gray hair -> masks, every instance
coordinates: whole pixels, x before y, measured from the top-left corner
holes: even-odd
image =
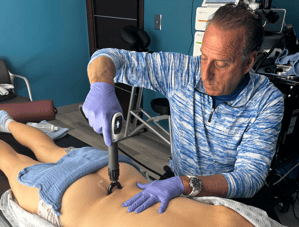
[[[249,5],[240,0],[237,6],[233,3],[229,3],[219,8],[208,21],[206,28],[211,24],[213,24],[224,30],[228,30],[240,28],[243,28],[245,32],[245,44],[243,49],[243,53],[242,60],[245,61],[249,55],[251,53],[256,50],[258,51],[261,47],[263,42],[263,33],[264,29],[259,15],[253,10],[249,7]]]

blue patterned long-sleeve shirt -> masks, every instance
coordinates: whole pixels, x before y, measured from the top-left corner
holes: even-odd
[[[284,107],[283,95],[264,75],[255,74],[252,70],[249,72],[250,78],[249,82],[235,100],[213,107],[213,99],[205,92],[201,78],[201,56],[193,57],[177,53],[144,53],[114,49],[102,49],[93,54],[90,63],[99,56],[106,56],[112,60],[116,68],[115,83],[124,83],[132,86],[150,89],[161,93],[169,100],[172,122],[172,159],[170,166],[176,175],[188,175],[207,176],[222,174],[228,182],[227,198],[251,197],[264,185],[276,147],[278,135],[280,131]]]

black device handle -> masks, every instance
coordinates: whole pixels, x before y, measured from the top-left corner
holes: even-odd
[[[120,136],[121,131],[122,127],[122,123],[123,117],[122,113],[118,112],[113,115],[111,122],[112,144],[108,147],[108,174],[112,182],[118,181],[119,173],[119,169],[118,150],[118,144],[117,142]]]
[[[109,159],[108,166],[108,170],[109,176],[111,181],[118,181],[119,171],[119,167],[118,152],[118,148],[117,141],[116,143],[112,143],[111,146],[108,147],[108,161]]]

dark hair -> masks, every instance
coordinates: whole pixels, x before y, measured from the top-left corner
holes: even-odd
[[[229,3],[221,7],[213,14],[212,18],[208,20],[207,29],[210,24],[214,24],[224,30],[228,30],[232,29],[243,28],[245,32],[245,45],[243,51],[243,55],[242,57],[243,61],[247,58],[249,54],[256,50],[258,51],[260,49],[263,42],[263,26],[259,15],[253,10],[249,7],[249,5],[240,0],[237,6],[233,3]]]

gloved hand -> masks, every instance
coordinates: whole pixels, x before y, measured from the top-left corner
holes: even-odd
[[[103,133],[104,137],[105,145],[110,146],[112,142],[111,125],[112,116],[118,112],[123,112],[119,102],[116,96],[115,89],[113,85],[107,83],[101,82],[96,82],[91,84],[91,88],[86,98],[82,108],[86,118],[88,118],[90,126],[98,133]]]
[[[179,176],[177,176],[164,180],[157,180],[150,183],[144,184],[136,183],[139,188],[144,190],[122,204],[123,207],[128,207],[128,212],[131,212],[135,210],[135,213],[139,213],[143,211],[157,202],[161,202],[161,205],[159,209],[159,213],[163,213],[165,211],[170,200],[184,192],[184,187],[182,182]]]

